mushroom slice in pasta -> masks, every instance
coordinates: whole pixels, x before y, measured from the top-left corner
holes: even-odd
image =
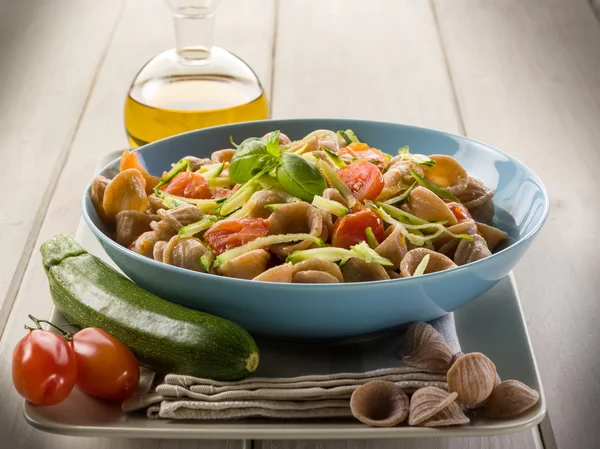
[[[269,253],[263,249],[258,249],[256,250],[250,251],[231,260],[218,267],[217,273],[227,277],[230,277],[244,279],[251,279],[255,278],[266,271],[266,267],[270,257]]]
[[[361,282],[370,281],[387,280],[391,278],[381,264],[374,262],[369,263],[362,259],[358,258],[352,258],[347,261],[341,269],[345,282]]]
[[[491,253],[484,238],[477,234],[473,236],[474,241],[462,240],[457,246],[454,258],[455,263],[460,266],[482,259],[491,255]]]
[[[425,268],[424,273],[425,274],[441,271],[457,267],[457,265],[450,259],[446,256],[435,251],[423,248],[416,248],[407,252],[400,265],[400,269],[402,277],[412,277],[415,271],[425,256],[429,255],[429,260]]]
[[[408,205],[412,214],[422,219],[429,221],[443,221],[447,220],[447,224],[452,225],[457,224],[457,219],[446,203],[440,199],[437,195],[425,187],[419,186],[412,190],[408,197]]]

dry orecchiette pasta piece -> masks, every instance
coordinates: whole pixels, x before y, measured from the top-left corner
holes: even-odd
[[[407,251],[406,242],[405,238],[402,233],[399,225],[394,224],[387,229],[384,234],[385,238],[375,249],[376,252],[383,257],[391,261],[394,269],[398,270],[400,266],[400,263],[404,257]]]
[[[486,241],[488,248],[492,251],[502,242],[508,238],[508,234],[501,230],[492,226],[482,223],[476,223],[477,229],[479,233]]]
[[[477,234],[472,236],[475,241],[470,241],[462,238],[456,249],[454,260],[457,265],[461,266],[487,257],[491,255],[491,253],[484,238]]]
[[[318,271],[326,273],[336,278],[339,282],[343,282],[343,276],[341,271],[338,265],[330,261],[322,259],[310,259],[298,263],[294,265],[294,274],[304,271]]]
[[[402,189],[399,185],[400,184],[407,186],[411,185],[415,181],[409,170],[410,169],[420,175],[423,175],[423,171],[420,165],[408,161],[399,159],[395,162],[393,162],[397,157],[392,159],[392,164],[387,172],[383,174],[384,183],[384,187],[377,199],[379,201],[384,201],[397,195]]]
[[[235,150],[233,149],[223,149],[213,152],[210,159],[211,159],[212,163],[219,163],[230,162],[235,154]]]
[[[162,262],[167,264],[200,272],[206,272],[201,263],[200,260],[203,254],[208,250],[199,240],[191,237],[181,238],[176,235],[172,237],[162,251]]]
[[[383,266],[375,262],[369,263],[362,259],[358,258],[350,258],[342,267],[341,269],[345,282],[360,282],[384,280],[389,280],[390,277]]]
[[[434,248],[439,252],[449,257],[453,257],[454,252],[459,243],[460,239],[454,238],[450,234],[444,233],[433,241]],[[477,229],[476,222],[470,218],[469,220],[465,220],[455,225],[448,227],[449,231],[455,234],[464,234],[473,235],[477,233]]]
[[[457,160],[450,156],[444,155],[436,154],[428,157],[436,162],[436,166],[430,167],[424,166],[423,170],[425,178],[454,195],[457,195],[464,191],[467,186],[469,177],[465,169]]]
[[[385,267],[385,269],[390,279],[396,279],[401,278],[401,277],[400,273],[394,270],[390,267]]]
[[[190,204],[183,204],[173,209],[162,209],[157,212],[161,220],[153,222],[150,225],[153,230],[157,232],[161,240],[168,240],[179,231],[182,227],[198,221],[203,217],[203,213],[196,207]]]
[[[493,197],[494,193],[492,189],[488,188],[481,180],[473,176],[469,176],[466,188],[460,193],[456,195],[460,200],[462,204],[470,210],[483,204]]]
[[[244,254],[222,265],[217,269],[217,273],[223,276],[244,279],[251,279],[255,278],[266,271],[266,267],[270,257],[269,253],[263,249],[257,249]]]
[[[291,283],[294,271],[294,267],[291,263],[287,263],[270,268],[254,278],[252,280],[266,282],[287,283]]]
[[[279,137],[279,144],[282,145],[286,145],[290,143],[291,143],[291,141],[287,135],[283,133],[280,132]],[[268,140],[269,136],[273,133],[271,132],[269,132],[262,137],[263,140]]]
[[[350,406],[352,413],[357,419],[365,424],[376,427],[393,427],[403,422],[409,416],[409,398],[399,386],[393,382],[380,380],[373,380],[357,387],[352,394],[350,402]]]
[[[446,256],[435,251],[423,248],[416,248],[407,252],[400,265],[400,270],[402,277],[411,277],[418,266],[426,255],[430,257],[425,270],[425,274],[441,271],[457,267],[457,265],[450,259]]]
[[[118,213],[115,218],[116,226],[116,240],[120,245],[128,247],[135,239],[145,232],[151,230],[150,223],[158,219],[158,215],[150,215],[136,211],[126,210]]]
[[[324,224],[323,215],[320,210],[308,203],[304,202],[296,202],[279,205],[269,218],[270,225],[269,234],[271,235],[301,233],[308,233],[316,237],[326,240],[328,235],[328,228]],[[270,246],[271,251],[280,257],[286,257],[294,251],[307,249],[314,244],[308,240],[294,244],[285,243]]]
[[[248,218],[268,218],[272,213],[272,211],[266,208],[266,205],[283,203],[285,201],[276,193],[269,190],[261,190],[254,193],[250,198],[246,207],[249,207]]]
[[[124,210],[133,210],[144,213],[148,207],[148,198],[145,189],[146,182],[140,171],[136,169],[127,169],[117,174],[104,190],[103,201],[103,208],[107,216],[113,219],[120,212]]]
[[[407,202],[412,214],[427,221],[440,221],[447,220],[447,224],[451,226],[457,223],[457,219],[446,203],[439,198],[435,193],[424,187],[420,186],[413,189],[409,194]]]
[[[348,205],[346,199],[341,195],[337,189],[333,188],[328,188],[323,191],[322,196],[327,199],[339,202],[340,203],[347,207]]]
[[[91,184],[90,195],[93,205],[94,203],[95,208],[103,222],[109,224],[113,220],[106,213],[104,209],[103,202],[104,195],[106,188],[109,184],[110,180],[103,176],[99,175],[94,178]]]
[[[147,231],[142,234],[131,244],[130,249],[140,254],[153,259],[154,248],[157,243],[162,240],[158,234],[154,231]]]
[[[334,276],[326,272],[313,270],[308,270],[306,271],[301,271],[294,274],[292,278],[292,283],[315,283],[319,284],[330,283],[340,283],[340,281]]]
[[[202,166],[211,164],[212,163],[211,159],[205,158],[200,158],[193,156],[190,155],[183,158],[188,161],[189,161],[190,165],[192,171],[196,171],[200,169]]]

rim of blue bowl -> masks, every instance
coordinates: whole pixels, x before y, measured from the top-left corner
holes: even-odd
[[[429,128],[393,122],[370,120],[323,117],[305,118],[269,119],[244,122],[222,125],[190,131],[165,138],[131,150],[133,152],[142,151],[154,145],[189,134],[202,132],[218,128],[234,128],[244,125],[258,124],[276,122],[292,123],[312,121],[324,122],[339,121],[354,123],[388,125],[399,126],[424,131],[434,132],[451,137],[472,142],[502,155],[524,168],[539,186],[543,193],[544,209],[541,217],[532,229],[509,246],[483,259],[450,269],[414,277],[359,282],[360,285],[368,285],[416,282],[433,276],[438,277],[451,276],[474,267],[492,263],[497,256],[512,252],[519,246],[531,239],[537,234],[547,219],[550,208],[550,201],[547,189],[540,177],[524,163],[515,157],[496,148],[472,138],[451,133],[433,128]],[[91,188],[91,184],[97,173],[95,173],[83,192],[81,205],[83,218],[87,225],[98,238],[116,250],[138,260],[161,268],[170,271],[183,272],[192,276],[197,276],[199,280],[208,279],[252,285],[269,286],[277,286],[277,288],[300,288],[304,289],[317,288],[348,288],[355,287],[357,283],[322,284],[314,283],[299,284],[266,282],[234,278],[199,272],[166,264],[144,256],[120,245],[101,231],[95,224],[88,213],[86,203]],[[99,172],[104,171],[121,158],[116,158],[104,166]]]

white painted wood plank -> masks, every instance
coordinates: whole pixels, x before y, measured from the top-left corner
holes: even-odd
[[[170,16],[162,1],[128,0],[72,145],[67,162],[56,188],[15,303],[0,344],[0,435],[0,446],[15,449],[43,448],[48,449],[134,449],[158,448],[162,449],[193,448],[241,449],[241,441],[193,441],[123,440],[88,438],[84,439],[46,434],[30,428],[23,419],[21,411],[21,400],[13,389],[10,372],[12,348],[24,334],[23,325],[29,312],[39,316],[48,316],[52,306],[38,251],[40,243],[57,232],[74,234],[80,215],[80,197],[100,155],[127,144],[123,124],[123,104],[128,87],[136,72],[149,58],[173,45],[173,31]],[[231,50],[250,63],[268,88],[270,74],[274,4],[272,0],[257,0],[250,3],[242,0],[228,0],[223,6],[217,19],[217,43]],[[55,89],[59,83],[55,80]]]
[[[600,447],[598,428],[600,420],[598,373],[600,369],[597,347],[600,336],[597,318],[600,314],[598,263],[600,259],[598,233],[595,228],[600,216],[598,196],[600,181],[596,169],[600,164],[600,27],[586,0],[478,0],[435,1],[435,4],[468,135],[487,142],[516,156],[532,167],[545,181],[552,199],[552,208],[548,222],[530,251],[516,268],[516,277],[545,386],[552,423],[559,447]]]
[[[120,11],[122,0],[109,0],[102,2],[83,2],[76,0],[30,1],[0,1],[0,111],[0,166],[4,167],[2,184],[7,192],[0,201],[0,248],[11,257],[4,257],[0,263],[0,334],[7,319],[30,253],[59,173],[62,167],[101,59]]]
[[[455,133],[460,131],[460,118],[455,108],[453,94],[432,11],[429,2],[411,0],[358,2],[305,0],[299,1],[286,0],[280,4],[278,34],[274,81],[273,112],[275,117],[334,116],[394,121],[436,128]],[[486,438],[431,439],[358,442],[306,442],[262,441],[260,447],[266,449],[307,448],[443,448],[481,447],[532,448],[542,446],[536,429],[515,435]]]
[[[346,117],[392,121],[431,127],[457,133],[459,129],[450,86],[439,43],[439,39],[428,2],[423,0],[378,0],[349,2],[341,0],[287,0],[280,3],[278,35],[276,50],[273,114],[277,117]]]

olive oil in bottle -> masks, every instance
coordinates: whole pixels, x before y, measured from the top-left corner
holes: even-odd
[[[136,147],[177,134],[197,129],[237,122],[266,119],[269,115],[266,96],[256,75],[246,63],[226,50],[212,45],[214,10],[219,2],[200,0],[167,0],[174,14],[177,47],[160,54],[148,62],[140,71],[133,82],[125,102],[125,126],[130,145]]]

